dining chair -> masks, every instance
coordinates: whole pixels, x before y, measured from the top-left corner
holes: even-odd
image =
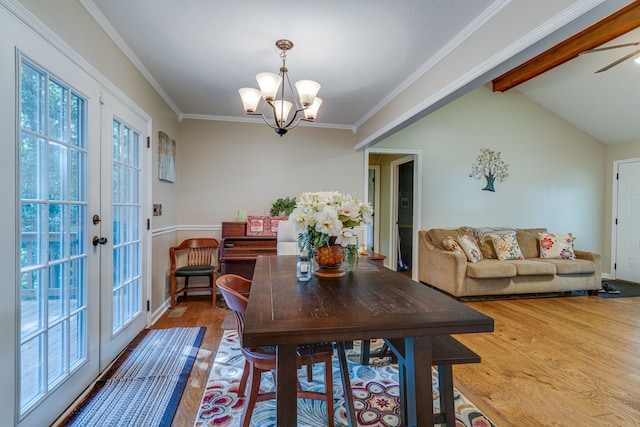
[[[245,358],[245,365],[237,393],[239,398],[244,397],[248,381],[249,389],[249,396],[245,400],[240,426],[245,427],[249,426],[254,408],[256,403],[265,400],[275,399],[276,395],[275,391],[267,392],[260,392],[260,384],[262,372],[272,372],[276,370],[276,348],[272,346],[254,347],[247,347],[241,346],[241,351]],[[298,367],[307,366],[307,379],[311,382],[310,367],[315,363],[324,363],[325,381],[325,393],[302,389],[298,380],[297,398],[306,398],[325,401],[327,406],[328,426],[334,427],[334,411],[332,365],[333,345],[328,342],[308,345],[298,346],[298,354],[297,361]],[[233,274],[226,274],[217,278],[217,285],[228,306],[234,313],[238,335],[242,339],[245,315],[252,281]]]
[[[298,238],[293,221],[287,220],[282,220],[278,222],[276,243],[277,255],[299,255],[300,251],[298,245]]]
[[[175,307],[176,296],[183,293],[186,297],[188,291],[211,291],[213,305],[215,309],[216,295],[216,281],[218,269],[214,262],[219,246],[219,242],[214,238],[192,238],[182,241],[178,246],[170,247],[169,251],[171,264],[170,275],[171,308]],[[208,286],[197,286],[189,288],[189,278],[197,276],[208,277]],[[184,287],[176,290],[176,278],[184,277]]]

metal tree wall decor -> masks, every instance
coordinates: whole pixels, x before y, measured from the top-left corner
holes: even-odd
[[[494,185],[494,181],[502,182],[509,176],[508,171],[509,165],[504,162],[500,157],[502,153],[490,150],[487,148],[482,148],[481,153],[472,166],[472,170],[469,176],[478,180],[484,177],[487,183],[483,190],[495,192]]]

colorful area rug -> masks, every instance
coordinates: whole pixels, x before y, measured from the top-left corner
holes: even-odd
[[[359,349],[357,342],[353,349],[347,351],[347,355],[358,425],[369,427],[400,427],[398,373],[397,365],[390,363],[388,359],[376,359],[372,365],[366,366],[358,364]],[[234,330],[225,332],[215,359],[195,423],[194,427],[224,427],[238,426],[243,408],[244,398],[237,399],[237,389],[244,365],[244,359],[240,351],[238,336]],[[456,390],[454,390],[457,427],[496,427],[478,409]],[[298,399],[298,425],[313,427],[327,426],[327,414],[325,402],[306,399]],[[347,426],[347,421],[338,363],[335,357],[333,367],[335,406],[334,420],[336,426]],[[275,413],[275,400],[258,402],[253,414],[251,426],[267,427],[276,426]],[[310,383],[306,381],[306,375],[299,376],[302,387],[319,391],[324,391],[323,370],[322,364],[316,364],[313,371],[314,382]],[[432,382],[434,389],[434,406],[437,413],[439,410],[439,396],[437,390],[437,371],[432,370]],[[262,375],[261,390],[272,390],[274,386],[272,375]]]
[[[205,327],[146,330],[130,345],[109,370],[96,384],[88,396],[61,425],[66,426],[129,426],[133,427],[146,426],[170,426],[200,345],[205,331]]]

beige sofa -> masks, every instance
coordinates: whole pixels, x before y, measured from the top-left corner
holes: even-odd
[[[419,261],[418,276],[420,281],[457,298],[468,296],[566,292],[576,290],[586,290],[592,295],[596,295],[601,286],[601,256],[596,253],[578,250],[574,250],[575,260],[557,259],[540,259],[538,232],[547,232],[545,228],[527,229],[515,229],[517,238],[524,260],[498,260],[489,236],[487,229],[472,229],[468,227],[461,227],[456,229],[433,229],[419,232]],[[476,263],[469,262],[464,254],[445,249],[441,241],[447,236],[452,236],[455,240],[459,234],[467,234],[477,241],[484,258]]]

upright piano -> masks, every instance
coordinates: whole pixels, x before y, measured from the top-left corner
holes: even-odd
[[[222,274],[236,274],[248,279],[252,279],[256,260],[259,255],[277,255],[277,237],[251,236],[246,235],[246,222],[222,222],[222,236],[219,254],[220,270]]]

